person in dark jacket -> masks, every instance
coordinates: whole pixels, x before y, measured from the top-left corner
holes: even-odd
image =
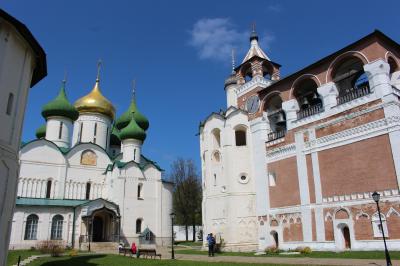
[[[209,257],[214,256],[214,249],[215,243],[215,239],[212,233],[210,233],[210,235],[209,233],[207,237],[208,247],[208,255]]]

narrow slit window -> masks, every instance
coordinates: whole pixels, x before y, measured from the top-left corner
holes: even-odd
[[[136,149],[134,149],[134,161],[136,161]]]
[[[52,181],[50,180],[47,181],[46,192],[46,198],[50,199],[49,198],[51,197],[51,193]]]
[[[58,138],[61,139],[62,137],[63,122],[60,122],[59,129],[59,134]]]
[[[109,133],[109,129],[107,126],[106,133],[106,147],[107,149],[109,145],[109,141],[110,137],[108,133]]]
[[[217,177],[215,173],[214,175],[214,186],[218,185],[217,184]]]
[[[94,128],[94,136],[96,136],[97,132],[97,123],[95,123]]]
[[[83,127],[83,123],[80,123],[79,139],[79,142],[83,141],[82,140],[82,135]]]
[[[90,196],[91,184],[89,181],[86,185],[86,192],[85,199],[88,200],[89,200]]]
[[[7,115],[11,115],[13,107],[14,95],[13,93],[9,93],[9,95],[7,103],[6,113]]]

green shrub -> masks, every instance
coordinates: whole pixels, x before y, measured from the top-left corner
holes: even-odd
[[[44,240],[46,241],[42,241],[37,245],[37,249],[42,253],[45,254],[49,254],[53,257],[57,257],[61,255],[61,254],[65,252],[65,249],[63,244],[62,241],[52,240]]]
[[[300,252],[302,254],[310,254],[312,251],[310,247],[297,247],[295,251]]]
[[[265,251],[267,255],[270,254],[278,254],[282,251],[280,249],[275,246],[270,246],[266,248]]]

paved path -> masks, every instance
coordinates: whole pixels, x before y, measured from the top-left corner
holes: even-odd
[[[263,263],[276,264],[308,265],[332,265],[341,266],[345,265],[350,266],[358,266],[362,265],[369,266],[386,266],[386,260],[353,259],[343,259],[321,258],[297,258],[275,257],[262,257],[228,256],[222,256],[210,257],[203,255],[176,254],[176,258],[180,260],[206,261],[209,262],[235,262],[250,263],[259,264]],[[392,265],[400,266],[400,260],[392,260]],[[165,258],[171,258],[169,257],[162,257]]]

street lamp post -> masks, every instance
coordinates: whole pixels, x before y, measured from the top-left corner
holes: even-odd
[[[175,259],[174,248],[174,232],[173,227],[174,225],[175,213],[171,213],[170,215],[171,219],[171,240],[172,246],[171,259]]]
[[[391,266],[392,265],[388,249],[387,248],[386,242],[383,225],[381,217],[381,214],[379,205],[380,195],[379,193],[375,191],[372,195],[373,199],[376,203],[379,217],[381,228],[384,243],[385,251],[385,255],[387,266]]]

